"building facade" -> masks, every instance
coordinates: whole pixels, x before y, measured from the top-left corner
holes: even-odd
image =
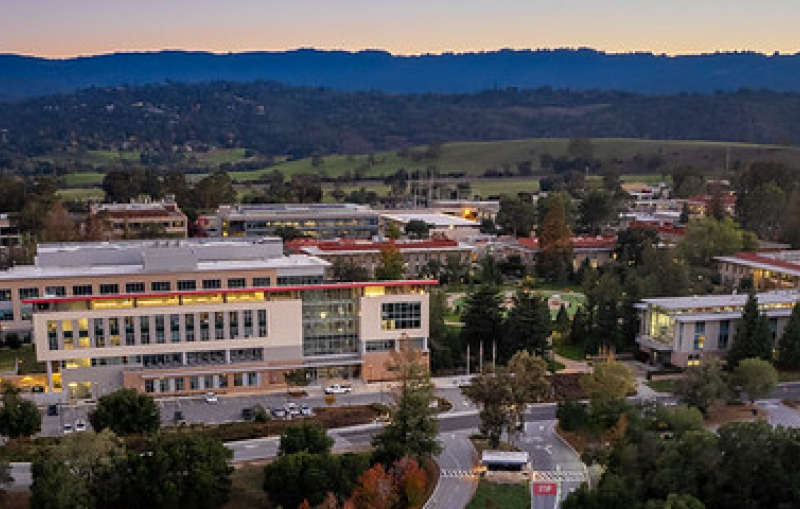
[[[367,206],[351,204],[267,204],[263,205],[244,205],[222,206],[217,210],[213,224],[208,224],[206,230],[223,237],[259,237],[276,234],[281,228],[293,228],[306,237],[322,239],[345,238],[370,238],[379,234],[379,215]]]
[[[413,240],[376,242],[363,240],[349,239],[330,241],[319,241],[308,239],[299,239],[285,243],[288,250],[321,258],[331,263],[329,276],[333,277],[333,268],[338,263],[345,262],[365,268],[370,277],[374,277],[375,269],[379,266],[382,249],[396,248],[403,257],[405,269],[405,277],[415,278],[429,273],[429,269],[432,263],[444,267],[453,256],[463,265],[472,262],[476,247],[466,243],[443,238],[436,238],[426,240]]]
[[[101,226],[101,235],[103,239],[109,240],[131,238],[138,238],[144,235],[150,237],[154,235],[173,238],[186,238],[188,230],[188,220],[173,198],[168,198],[158,201],[134,201],[130,203],[111,203],[91,204],[89,214],[89,220],[97,221]]]
[[[573,250],[573,267],[577,270],[585,261],[594,268],[599,267],[614,259],[614,254],[617,240],[615,235],[605,235],[603,236],[576,236],[571,239]],[[497,248],[503,256],[519,255],[525,263],[534,264],[540,250],[539,239],[535,237],[521,237],[519,238],[503,238],[497,243]]]
[[[210,391],[231,392],[285,387],[285,373],[303,369],[308,380],[385,380],[394,377],[387,364],[404,341],[427,356],[429,302],[426,287],[436,281],[404,281],[352,284],[326,284],[184,292],[165,292],[146,295],[121,295],[33,299],[26,301],[35,306],[33,331],[38,360],[46,362],[48,391],[62,391],[71,398],[95,398],[123,387],[157,395],[183,395]]]
[[[710,360],[724,358],[735,338],[736,329],[748,297],[743,294],[645,299],[636,306],[639,314],[640,328],[636,340],[640,350],[648,354],[654,364],[669,364],[680,367],[698,366]],[[768,316],[770,329],[776,342],[784,330],[792,310],[800,294],[786,291],[756,294],[760,310]]]
[[[800,250],[782,250],[780,251],[743,252],[731,256],[717,257],[718,267],[723,284],[736,288],[740,286],[746,280],[758,291],[762,291],[800,288]]]

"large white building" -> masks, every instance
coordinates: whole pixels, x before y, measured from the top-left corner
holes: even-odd
[[[674,365],[679,367],[698,366],[711,359],[724,358],[735,339],[736,329],[748,297],[746,294],[734,294],[645,299],[636,306],[639,310],[640,330],[636,340],[641,350],[648,353],[654,363]],[[770,329],[775,341],[782,334],[792,310],[800,295],[793,291],[756,294],[760,310],[768,316]]]
[[[155,241],[46,245],[40,248],[36,266],[15,268],[0,275],[0,292],[18,299],[10,308],[27,310],[20,318],[21,326],[31,328],[38,360],[46,363],[46,389],[76,398],[96,397],[125,386],[149,393],[171,395],[213,391],[228,392],[284,386],[284,373],[302,368],[309,379],[352,378],[378,380],[393,377],[385,364],[402,341],[427,353],[428,323],[428,297],[426,288],[436,281],[405,281],[328,284],[322,279],[329,262],[306,255],[283,256],[280,239],[209,239],[205,240]]]

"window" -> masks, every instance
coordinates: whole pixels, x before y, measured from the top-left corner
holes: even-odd
[[[59,350],[58,339],[58,322],[54,321],[48,321],[47,324],[48,337],[49,347],[50,350]]]
[[[95,344],[96,347],[105,347],[105,325],[103,319],[99,318],[93,318],[93,324]]]
[[[243,386],[243,374],[241,373],[234,373],[233,377],[234,379],[234,385],[235,387],[239,387]]]
[[[171,283],[169,282],[155,282],[151,283],[151,290],[155,292],[167,292],[171,291]]]
[[[186,335],[186,341],[195,341],[194,314],[185,314],[184,319]]]
[[[705,337],[705,322],[695,322],[695,331],[693,345],[693,350],[699,350],[703,349],[704,345]]]
[[[247,385],[252,387],[255,386],[259,385],[259,374],[257,373],[247,373]]]
[[[45,289],[45,295],[55,297],[62,297],[66,296],[66,290],[64,286],[47,286]]]
[[[244,334],[246,338],[252,337],[253,333],[253,314],[252,310],[246,310],[243,312],[244,324]]]
[[[145,293],[145,283],[141,282],[137,282],[133,283],[126,283],[126,293]]]
[[[180,341],[180,315],[172,314],[170,317],[170,336],[171,342],[175,343]]]
[[[0,291],[0,301],[5,302],[11,301],[12,292],[8,289],[3,289],[1,290]]]
[[[39,297],[39,288],[23,288],[19,290],[19,297],[21,300],[28,299],[34,299]]]
[[[245,288],[246,286],[246,282],[245,278],[231,278],[233,279],[228,279],[227,282],[228,288]]]
[[[323,280],[323,276],[286,276],[284,277],[278,277],[277,282],[278,286],[310,285],[318,284],[322,284]]]
[[[154,393],[155,391],[155,380],[153,380],[147,379],[149,380],[145,380],[145,392],[148,393]]]
[[[263,349],[259,348],[254,348],[250,349],[232,349],[229,354],[231,363],[242,363],[259,361],[263,361]]]
[[[230,338],[235,338],[239,336],[238,313],[237,311],[230,311],[229,314]]]
[[[196,281],[192,280],[180,280],[182,281],[178,281],[177,287],[179,291],[191,291],[196,290]]]
[[[228,376],[226,375],[218,375],[217,377],[218,383],[217,387],[222,388],[227,388],[228,386]]]
[[[163,344],[166,342],[165,329],[165,317],[162,315],[156,315],[155,318],[156,340],[158,344]]]
[[[259,337],[267,337],[267,311],[262,309],[263,310],[258,310],[258,333]]]
[[[175,391],[184,391],[185,389],[185,379],[183,378],[176,378],[175,377],[174,382]]]
[[[395,349],[395,340],[378,340],[374,341],[367,341],[365,346],[366,352],[378,352],[391,351]]]
[[[198,316],[200,327],[200,337],[201,341],[207,341],[210,339],[209,324],[209,312],[201,312]]]
[[[778,320],[779,319],[772,317],[774,318],[769,318],[769,328],[771,332],[772,335],[773,341],[777,338]]]
[[[190,389],[195,390],[199,389],[200,388],[199,383],[199,377],[197,376],[193,376],[191,377],[190,378]]]
[[[76,285],[72,287],[72,294],[75,296],[89,296],[93,294],[93,290],[92,285]]]
[[[718,345],[718,349],[727,349],[728,344],[729,340],[730,320],[724,320],[720,322],[719,327]]]
[[[257,277],[252,279],[252,286],[255,287],[267,287],[271,286],[271,278],[267,277]]]
[[[417,329],[421,327],[421,302],[401,302],[399,303],[386,303],[382,304],[382,328],[386,330],[407,329]]]
[[[687,362],[687,366],[694,367],[699,366],[701,362],[700,359],[700,354],[689,354]]]
[[[115,295],[120,293],[118,284],[100,284],[100,295]]]
[[[211,389],[215,387],[214,378],[216,378],[212,375],[206,375],[208,376],[204,376],[204,387],[207,389]]]
[[[127,346],[131,346],[135,345],[135,321],[134,317],[129,316],[124,318],[125,328],[125,340]]]
[[[166,392],[170,392],[169,384],[170,380],[168,379],[163,379],[159,381],[159,392],[165,393]]]
[[[224,339],[224,312],[214,312],[214,321],[215,339],[218,340]]]
[[[141,344],[150,344],[150,324],[149,317],[145,316],[140,316],[140,340]]]
[[[202,281],[202,285],[203,289],[220,289],[221,287],[221,280],[217,279],[212,279],[210,280],[204,280]]]

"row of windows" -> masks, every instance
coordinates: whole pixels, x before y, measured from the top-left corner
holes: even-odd
[[[255,387],[261,385],[261,373],[255,372],[214,375],[197,376],[166,378],[155,380],[151,379],[145,380],[145,393],[158,393],[181,392],[187,390],[187,386],[186,382],[188,377],[188,390],[202,390],[221,389],[228,388],[232,382],[233,387]]]
[[[103,283],[98,286],[99,295],[116,295],[121,294],[122,285],[115,283]],[[147,291],[147,285],[143,282],[132,282],[124,284],[124,294],[144,293]],[[90,296],[94,294],[94,285],[72,285],[72,296]],[[173,284],[168,281],[158,281],[150,283],[150,292],[169,292],[173,290]],[[65,297],[67,294],[65,286],[46,286],[43,295],[51,297]],[[40,298],[39,288],[21,288],[18,292],[20,300]],[[179,280],[176,287],[178,291],[193,291],[198,289],[198,282],[194,280]],[[293,281],[299,277],[279,278],[284,281],[283,285],[304,284],[317,284],[322,283],[322,276],[315,276],[306,279],[314,282],[301,283]],[[222,288],[222,279],[207,279],[200,282],[201,288],[205,290]],[[228,278],[227,283],[227,288],[235,289],[247,287],[247,278]],[[271,277],[256,277],[251,279],[251,286],[259,288],[271,286]],[[0,289],[0,302],[12,300],[12,291],[8,289]]]
[[[207,312],[163,315],[114,317],[56,321],[52,320],[47,322],[48,343],[51,350],[115,346],[120,346],[124,340],[125,346],[187,342],[231,339],[235,338],[266,337],[268,331],[267,310],[255,310]]]

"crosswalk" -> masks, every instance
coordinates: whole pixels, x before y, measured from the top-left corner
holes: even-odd
[[[556,482],[574,482],[578,483],[583,482],[586,480],[584,472],[580,471],[535,471],[531,474],[534,481]]]
[[[473,471],[469,470],[461,470],[441,469],[441,477],[448,478],[462,478],[471,477],[477,475]]]

